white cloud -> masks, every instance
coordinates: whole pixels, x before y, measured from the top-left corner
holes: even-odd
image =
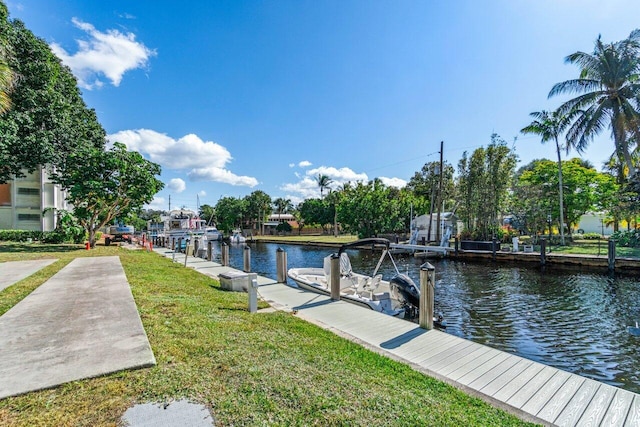
[[[114,29],[103,32],[98,31],[95,27],[74,17],[72,21],[76,27],[86,32],[90,36],[89,40],[77,40],[79,50],[74,54],[69,53],[57,43],[51,43],[51,49],[65,64],[69,66],[79,81],[80,86],[89,90],[104,84],[98,77],[103,74],[115,87],[119,86],[123,76],[127,71],[147,67],[149,58],[156,55],[155,51],[146,47],[143,43],[137,42],[135,34],[131,33],[123,33]]]
[[[226,169],[212,166],[213,167],[200,168],[192,169],[188,174],[189,178],[194,181],[211,181],[220,182],[236,186],[244,186],[253,187],[258,184],[257,178],[246,176],[239,176]]]
[[[404,187],[407,185],[407,181],[404,180],[400,178],[395,177],[393,178],[383,177],[379,177],[379,178],[385,186],[398,188],[399,189]]]
[[[254,177],[236,175],[225,167],[232,159],[230,152],[224,147],[212,141],[204,141],[195,134],[191,134],[175,139],[167,135],[148,129],[120,131],[107,137],[110,143],[120,142],[126,145],[129,150],[141,152],[152,161],[159,164],[165,168],[179,170],[188,170],[187,176],[194,181],[212,181],[226,183],[232,185],[254,187],[259,183]]]
[[[165,210],[167,208],[167,204],[166,203],[165,198],[156,196],[157,197],[154,197],[153,201],[145,206],[145,209],[161,210]]]
[[[295,167],[295,163],[290,163],[289,166],[291,168]]]
[[[205,197],[207,193],[206,192],[205,190],[202,190],[198,192],[198,196],[203,197]]]
[[[319,175],[325,175],[329,177],[334,183],[341,184],[348,182],[355,182],[359,181],[366,182],[368,181],[368,177],[366,173],[357,173],[349,168],[345,167],[339,169],[332,167],[323,166],[310,170],[306,172],[307,176],[315,177]]]
[[[184,191],[186,189],[186,185],[185,181],[179,178],[172,178],[167,185],[167,188],[171,191],[176,193],[180,193]]]
[[[304,168],[311,166],[313,164],[310,162],[305,160],[298,163],[298,165],[299,167]]]

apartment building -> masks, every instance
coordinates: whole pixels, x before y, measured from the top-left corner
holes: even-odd
[[[52,231],[56,225],[56,215],[53,209],[43,213],[47,208],[63,209],[70,210],[70,206],[66,202],[63,191],[51,181],[45,168],[32,173],[23,178],[18,178],[6,184],[0,184],[0,229],[10,229],[44,231]]]

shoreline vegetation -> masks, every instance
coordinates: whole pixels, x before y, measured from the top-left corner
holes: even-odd
[[[531,425],[515,416],[442,382],[415,371],[408,366],[373,352],[317,326],[284,312],[248,313],[245,295],[223,291],[217,281],[150,252],[100,246],[87,252],[82,245],[53,245],[0,243],[0,262],[44,258],[58,258],[56,262],[29,277],[0,292],[0,315],[7,311],[76,257],[116,255],[120,257],[143,323],[157,361],[157,366],[68,383],[55,388],[0,400],[0,425],[14,426],[57,425],[117,425],[126,409],[137,403],[167,402],[184,398],[208,406],[217,425],[489,425],[513,426]],[[259,308],[269,307],[261,302]]]

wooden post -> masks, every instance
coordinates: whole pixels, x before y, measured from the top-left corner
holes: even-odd
[[[200,246],[199,237],[195,237],[194,235],[193,239],[194,255],[195,256],[199,255],[198,254],[199,246]]]
[[[208,261],[212,261],[213,255],[212,241],[208,239],[207,244],[207,259]]]
[[[171,247],[172,251],[175,251],[176,240],[175,237],[172,237],[171,240]]]
[[[331,299],[336,301],[340,300],[340,259],[337,253],[331,254],[330,265],[330,279]]]
[[[615,267],[616,253],[616,249],[615,240],[609,239],[608,244],[608,267],[610,271],[614,271]]]
[[[419,324],[422,329],[433,329],[434,299],[435,277],[435,267],[427,262],[420,267],[420,291]]]
[[[228,266],[229,264],[229,246],[225,243],[223,242],[221,246],[221,257],[222,265],[224,266]]]
[[[455,237],[454,242],[454,253],[457,257],[459,253],[459,238],[457,237]]]
[[[278,248],[276,252],[277,252],[276,256],[277,270],[277,283],[286,283],[287,279],[287,254],[282,248]]]
[[[496,246],[497,241],[495,237],[492,240],[492,257],[494,261],[496,258]]]
[[[185,253],[184,266],[186,267],[189,254],[191,251],[193,247],[190,243],[191,242],[187,242],[185,245]]]
[[[421,243],[424,247],[426,244],[426,239],[423,235],[422,238],[422,243]]]
[[[243,255],[243,271],[247,273],[251,271],[251,262],[250,247],[247,245],[244,246]]]
[[[547,243],[546,239],[542,238],[540,241],[540,257],[541,265],[546,265],[546,249]]]

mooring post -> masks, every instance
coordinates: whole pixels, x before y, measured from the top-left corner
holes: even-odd
[[[430,330],[433,329],[434,301],[435,277],[435,267],[427,262],[420,267],[420,291],[419,324],[421,328]]]
[[[212,243],[214,243],[210,240],[208,240],[207,243],[207,259],[208,261],[212,261],[213,255],[213,250]]]
[[[243,271],[249,273],[251,270],[251,256],[250,252],[251,250],[249,246],[245,244],[243,252]]]
[[[175,251],[176,240],[175,237],[172,237],[171,240],[171,247],[172,251],[176,252]]]
[[[340,300],[340,259],[338,253],[331,254],[330,263],[330,279],[331,299],[336,301]]]
[[[193,245],[194,249],[194,256],[196,256],[197,257],[200,244],[199,237],[194,237]]]
[[[248,309],[251,314],[257,312],[257,291],[258,287],[257,274],[255,273],[251,273],[247,275],[248,283],[247,282],[248,301]]]
[[[193,246],[189,243],[191,242],[186,242],[185,245],[185,255],[184,264],[185,268],[187,266],[187,262],[190,250]]]
[[[457,257],[459,253],[459,238],[456,236],[454,239],[454,253]]]
[[[610,271],[614,271],[615,267],[616,255],[616,249],[615,240],[609,239],[608,244],[608,267]]]
[[[286,273],[287,275],[287,253],[283,249],[279,247],[276,252],[277,252],[276,256],[277,270],[277,283],[286,283],[287,278]]]
[[[222,265],[224,266],[228,266],[229,264],[229,246],[225,243],[223,242],[221,246],[221,257]]]
[[[495,237],[493,238],[492,239],[492,257],[494,261],[496,258],[496,253],[497,241]]]
[[[545,265],[546,263],[546,249],[547,243],[546,239],[542,238],[540,241],[540,257],[541,265]]]

